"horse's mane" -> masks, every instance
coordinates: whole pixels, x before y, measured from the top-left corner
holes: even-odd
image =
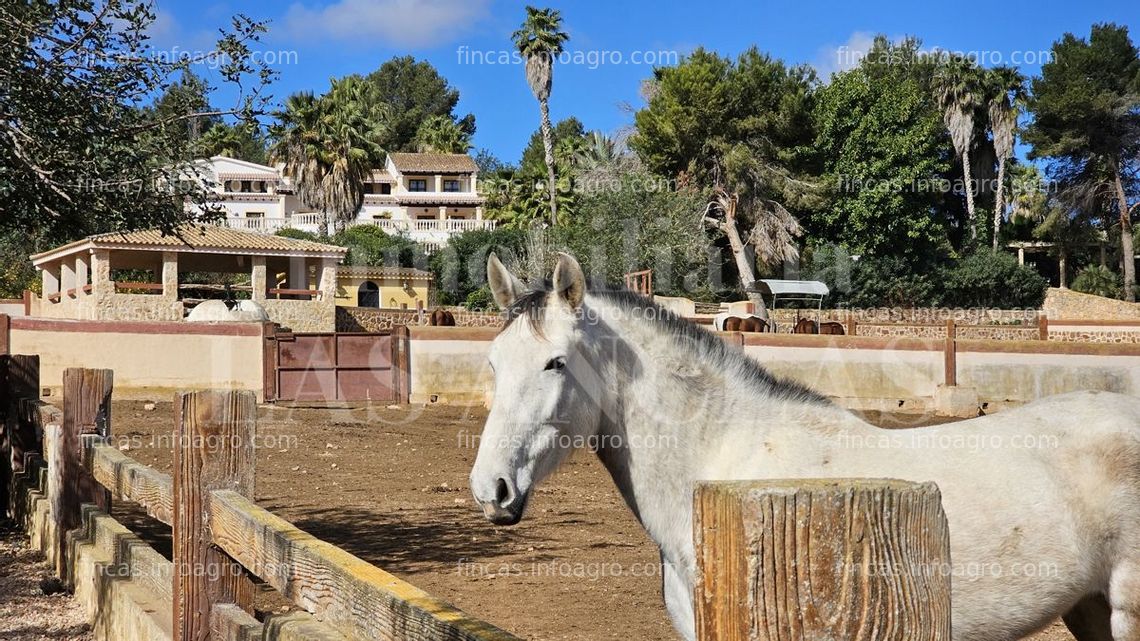
[[[652,308],[653,314],[631,314],[629,318],[635,318],[654,327],[671,338],[679,348],[691,350],[713,362],[722,370],[734,370],[742,376],[741,383],[754,385],[768,395],[788,400],[831,405],[831,401],[817,392],[797,382],[775,376],[754,359],[748,357],[740,350],[731,349],[722,339],[711,332],[659,305],[649,298],[624,288],[616,287],[603,282],[591,282],[587,288],[588,295],[600,298],[624,310]],[[543,320],[552,285],[546,281],[539,287],[531,290],[516,299],[506,311],[505,329],[519,317],[526,317],[536,335],[542,337]]]

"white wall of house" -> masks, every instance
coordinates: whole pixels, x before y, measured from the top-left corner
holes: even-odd
[[[365,202],[355,218],[357,224],[375,224],[390,233],[405,233],[414,240],[436,246],[444,244],[451,235],[476,228],[493,227],[494,221],[482,222],[481,198],[477,194],[477,173],[468,174],[418,173],[402,175],[389,158],[384,170],[374,172]],[[217,156],[208,160],[208,170],[221,206],[227,211],[227,225],[237,228],[273,233],[286,226],[309,231],[317,231],[324,217],[289,192],[288,183],[278,168]],[[424,180],[425,191],[410,191],[411,180]],[[264,188],[264,193],[243,192],[240,180],[248,180],[250,189]],[[378,186],[390,185],[388,195]],[[457,197],[465,200],[460,205],[453,202]]]

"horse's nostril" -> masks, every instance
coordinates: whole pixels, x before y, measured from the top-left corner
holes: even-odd
[[[500,477],[497,482],[496,497],[496,501],[500,506],[505,507],[513,501],[514,494],[509,484],[505,478]]]

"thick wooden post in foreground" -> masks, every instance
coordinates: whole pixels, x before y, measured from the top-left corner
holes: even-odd
[[[694,500],[694,529],[697,569],[695,600],[697,639],[707,641],[950,641],[950,560],[948,530],[938,488],[934,484],[872,479],[787,480],[702,483],[696,488]]]
[[[111,504],[110,493],[95,480],[83,464],[82,435],[111,436],[111,398],[113,383],[113,370],[70,368],[64,371],[62,421],[53,441],[49,459],[51,507],[57,530],[57,573],[70,587],[71,578],[67,570],[67,534],[80,526],[82,503],[93,503],[106,512],[110,511]]]
[[[214,604],[234,603],[248,611],[252,608],[253,586],[244,569],[213,544],[208,525],[208,494],[214,490],[232,490],[252,499],[254,490],[256,399],[252,391],[202,391],[179,394],[176,399],[177,421],[177,440],[174,445],[174,513],[173,518],[174,566],[173,613],[175,641],[207,641],[210,637],[210,615]]]
[[[5,461],[0,463],[0,468],[7,469],[8,479],[7,490],[0,494],[4,503],[0,508],[0,513],[6,508],[11,518],[22,518],[21,507],[23,502],[15,495],[14,484],[26,471],[28,455],[42,454],[42,442],[37,430],[40,424],[40,392],[39,355],[0,355],[0,414],[4,423],[0,428],[3,433],[0,443],[0,450]]]

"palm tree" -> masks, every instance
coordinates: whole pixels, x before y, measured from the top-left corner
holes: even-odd
[[[705,226],[720,232],[727,238],[736,264],[742,289],[755,307],[755,314],[767,320],[769,316],[763,297],[756,288],[757,280],[755,266],[757,262],[768,267],[787,261],[793,261],[799,258],[799,249],[796,239],[803,234],[803,228],[793,214],[778,202],[762,197],[742,197],[739,193],[731,192],[722,185],[717,185],[702,217]],[[742,233],[742,229],[747,229],[747,233]]]
[[[975,240],[977,235],[975,220],[974,192],[971,175],[970,154],[974,137],[975,114],[980,98],[980,81],[978,68],[967,57],[956,55],[942,62],[936,71],[934,79],[934,91],[954,148],[963,165],[966,200],[971,240]]]
[[[621,157],[616,142],[602,131],[594,130],[587,135],[584,141],[584,145],[579,151],[575,159],[576,166],[585,171],[590,171],[611,166],[617,163]]]
[[[1018,118],[1027,96],[1025,85],[1025,78],[1016,68],[1005,66],[989,69],[985,74],[986,98],[989,122],[998,163],[998,170],[995,200],[993,239],[993,251],[998,251],[1000,227],[1005,208],[1004,195],[1004,182],[1007,160],[1013,156]]]
[[[329,93],[319,98],[307,92],[294,95],[287,100],[284,111],[277,114],[280,123],[275,132],[276,142],[271,151],[273,161],[284,163],[283,174],[290,178],[297,196],[303,202],[324,214],[321,226],[322,234],[327,235],[329,215],[339,231],[355,217],[364,201],[364,181],[372,167],[376,166],[383,154],[378,142],[383,136],[385,124],[384,113],[371,101],[364,81],[356,75],[333,81]]]
[[[549,99],[552,87],[553,59],[562,53],[564,44],[570,36],[561,29],[561,16],[559,11],[552,9],[540,9],[527,5],[525,22],[511,35],[518,51],[526,59],[526,75],[529,86],[539,103],[546,164],[550,206],[551,225],[557,224],[557,192],[553,135],[549,112]]]

